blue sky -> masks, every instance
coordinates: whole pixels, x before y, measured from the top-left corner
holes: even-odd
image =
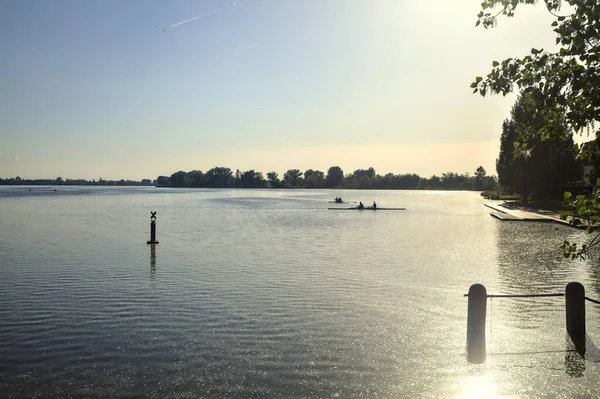
[[[554,41],[550,17],[542,7],[523,7],[514,19],[501,19],[497,28],[488,31],[474,27],[480,1],[462,0],[248,0],[234,1],[76,0],[4,0],[0,12],[0,177],[20,177],[151,178],[181,170],[206,170],[214,166],[282,172],[291,168],[324,170],[336,164],[348,171],[374,166],[378,172],[440,174],[447,171],[472,172],[480,164],[493,174],[502,120],[507,117],[515,96],[483,98],[471,94],[469,85],[475,76],[487,73],[493,60],[527,53],[531,47],[552,48]],[[204,14],[209,14],[176,26],[171,26]]]

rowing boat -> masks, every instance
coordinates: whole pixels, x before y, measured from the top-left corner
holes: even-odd
[[[327,201],[330,203],[338,203],[345,204],[352,203],[356,203],[356,201],[345,201],[341,202],[331,201]]]
[[[328,210],[396,210],[401,211],[399,210],[404,210],[407,208],[386,208],[380,207],[374,208],[370,207],[366,207],[362,209],[356,208],[357,207],[347,208],[333,208],[329,207]]]

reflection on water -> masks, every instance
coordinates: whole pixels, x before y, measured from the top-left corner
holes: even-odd
[[[477,368],[473,369],[470,374],[461,382],[462,391],[459,397],[464,399],[499,398],[504,397],[498,392],[500,391],[491,373],[483,366],[476,366]]]
[[[150,272],[151,280],[155,280],[156,268],[156,244],[150,244]]]
[[[564,293],[567,284],[571,281],[579,279],[577,264],[563,259],[559,246],[563,239],[574,231],[570,228],[562,226],[555,227],[546,223],[505,223],[499,222],[497,226],[499,291],[503,294],[537,294]],[[564,318],[564,297],[537,297],[533,298],[497,298],[496,309],[504,311],[511,315],[507,322],[528,330],[546,328],[555,328],[560,323],[556,315],[562,313]]]
[[[586,340],[585,336],[572,336],[566,332],[565,337],[566,346],[565,351],[565,371],[568,376],[578,378],[583,377],[585,370],[585,340]]]
[[[564,259],[559,246],[564,238],[574,231],[570,228],[563,226],[554,228],[546,223],[527,222],[523,223],[503,223],[499,222],[497,226],[498,254],[498,272],[501,277],[501,287],[506,293],[529,294],[556,292],[563,292],[567,283],[574,277],[573,271],[577,265]]]
[[[500,293],[521,294],[564,293],[567,284],[572,281],[579,281],[590,287],[596,287],[595,266],[592,262],[575,262],[563,259],[559,246],[564,239],[575,237],[582,240],[580,233],[570,228],[539,223],[498,223],[496,234],[498,245],[498,289]],[[520,353],[524,360],[533,364],[536,356],[546,354],[550,360],[553,353],[564,353],[564,376],[581,378],[585,375],[586,365],[586,336],[570,336],[566,333],[565,320],[565,297],[537,297],[535,298],[495,298],[494,303],[494,310],[498,316],[495,321],[490,318],[496,332],[492,335],[490,352],[496,352],[492,357],[502,354]],[[598,317],[598,312],[588,312],[588,317]],[[559,350],[562,340],[567,340],[563,350]],[[546,367],[552,367],[551,360]],[[518,327],[516,336],[514,327]]]
[[[589,286],[589,292],[588,296],[592,297],[593,299],[600,300],[600,248],[596,248],[594,252],[589,261],[590,275],[591,284]]]
[[[502,223],[490,217],[478,193],[292,190],[83,190],[36,196],[0,196],[0,392],[7,397],[61,396],[220,397],[553,397],[598,396],[599,364],[586,359],[584,376],[572,379],[566,372],[564,303],[559,297],[530,300],[494,299],[487,316],[487,362],[477,367],[468,363],[465,354],[467,300],[462,296],[475,281],[484,284],[490,293],[563,292],[566,282],[574,280],[590,285],[593,274],[587,263],[563,261],[555,257],[556,240],[575,230],[554,233],[552,225]],[[328,200],[337,196],[392,207],[407,207],[406,212],[327,212]],[[150,245],[150,279],[148,275],[148,248],[139,238],[147,236],[147,209],[161,212],[161,272],[157,278],[157,246]],[[598,322],[589,322],[588,334],[598,342]],[[599,320],[598,307],[588,307],[588,317]]]

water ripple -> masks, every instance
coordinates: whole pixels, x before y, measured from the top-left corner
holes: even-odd
[[[565,371],[564,298],[490,300],[488,304],[488,371],[475,371],[465,360],[466,291],[471,283],[483,282],[492,293],[529,293],[562,292],[567,281],[580,280],[593,291],[598,288],[596,264],[565,262],[555,248],[562,238],[580,238],[577,232],[544,224],[502,224],[489,216],[476,193],[342,192],[343,198],[364,200],[369,196],[387,206],[407,206],[406,213],[327,212],[327,200],[341,194],[322,191],[135,190],[107,192],[84,190],[51,194],[0,191],[0,358],[0,391],[7,397],[252,397],[439,397],[475,396],[467,390],[482,373],[506,396],[527,396],[533,393],[555,397],[597,393],[598,364],[586,361],[584,375],[574,381]],[[158,229],[160,246],[146,246],[149,208],[159,211]],[[600,340],[597,324],[590,323],[589,339]],[[501,356],[507,353],[537,352],[537,356]],[[588,317],[600,317],[600,309],[588,308]]]

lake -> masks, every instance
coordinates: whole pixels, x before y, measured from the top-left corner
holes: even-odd
[[[561,293],[569,281],[580,281],[591,298],[600,299],[600,262],[562,260],[559,245],[565,238],[583,240],[583,233],[569,227],[544,223],[501,222],[491,217],[479,193],[416,191],[244,190],[160,189],[154,188],[1,187],[0,196],[0,390],[3,397],[194,397],[227,398],[270,397],[316,398],[431,397],[596,397],[600,395],[600,306],[587,302],[587,350],[585,359],[575,352],[565,332],[564,297],[488,299],[486,361],[481,365],[470,364],[466,358],[467,291],[472,283],[481,283],[493,294]],[[327,207],[345,206],[326,202],[337,196],[383,207],[407,207],[406,211],[327,211]],[[157,246],[148,246],[150,211],[157,211]]]

